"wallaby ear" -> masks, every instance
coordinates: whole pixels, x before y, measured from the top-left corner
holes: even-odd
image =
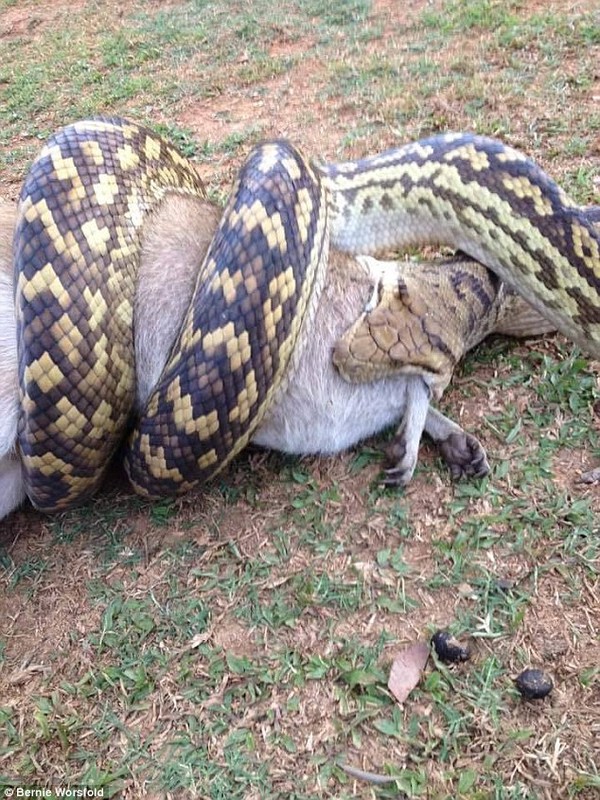
[[[16,206],[12,203],[0,202],[0,459],[14,452],[15,447],[18,416],[17,346],[16,337],[16,323],[14,307],[12,244],[16,217]]]
[[[26,498],[20,458],[15,455],[6,455],[0,459],[0,520],[23,503]]]
[[[0,519],[18,507],[25,499],[25,493],[20,460],[15,451],[18,416],[17,352],[16,343],[16,322],[14,308],[12,245],[16,218],[16,207],[14,203],[0,201]]]

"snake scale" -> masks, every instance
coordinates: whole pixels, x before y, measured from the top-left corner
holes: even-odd
[[[600,355],[600,236],[587,216],[534,162],[497,141],[468,134],[446,134],[355,162],[315,167],[287,142],[270,142],[256,148],[241,171],[199,275],[194,298],[162,376],[128,440],[124,461],[136,490],[151,496],[180,492],[218,472],[247,442],[275,396],[285,385],[307,339],[327,271],[328,240],[342,251],[367,254],[414,244],[439,243],[459,248],[495,271],[567,335],[594,356]],[[167,193],[204,195],[193,168],[172,146],[147,129],[121,119],[97,119],[69,125],[53,136],[31,168],[22,189],[15,245],[15,269],[21,403],[19,443],[29,497],[37,507],[50,512],[79,502],[97,487],[109,457],[124,435],[133,399],[132,312],[140,238],[145,222]],[[349,343],[344,358],[364,360],[364,348]],[[351,364],[346,370],[361,379],[360,370]]]

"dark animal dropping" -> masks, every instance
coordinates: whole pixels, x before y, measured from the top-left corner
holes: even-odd
[[[553,687],[553,682],[549,675],[540,669],[529,668],[524,670],[515,680],[516,686],[521,695],[527,699],[540,699],[546,697],[551,691]]]
[[[447,631],[437,631],[433,636],[431,641],[437,655],[443,663],[454,663],[468,660],[470,657],[470,651],[468,647],[460,643],[452,634]]]

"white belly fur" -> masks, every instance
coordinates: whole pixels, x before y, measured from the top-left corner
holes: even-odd
[[[289,453],[302,454],[330,454],[342,451],[400,419],[405,406],[406,377],[402,376],[359,385],[348,383],[341,378],[332,363],[332,351],[335,342],[363,311],[372,291],[373,281],[361,262],[334,252],[331,256],[328,282],[318,309],[311,333],[300,357],[297,369],[287,388],[276,399],[253,438],[255,444]]]

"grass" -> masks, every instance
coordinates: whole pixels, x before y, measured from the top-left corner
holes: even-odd
[[[485,480],[452,485],[433,450],[425,444],[414,482],[404,493],[381,488],[378,479],[386,435],[336,459],[300,459],[258,452],[244,453],[221,480],[181,500],[149,504],[131,495],[117,471],[105,492],[84,508],[47,520],[28,508],[2,523],[0,626],[0,786],[95,786],[107,797],[291,798],[295,800],[410,797],[432,800],[545,800],[550,797],[591,800],[600,788],[598,631],[600,558],[597,489],[578,486],[574,480],[599,454],[597,369],[559,337],[539,342],[488,341],[463,363],[441,407],[485,443],[494,470]],[[126,114],[152,125],[195,161],[213,197],[223,200],[248,148],[265,136],[289,136],[317,157],[346,159],[440,130],[467,129],[498,136],[536,156],[579,203],[598,202],[596,68],[600,51],[600,20],[595,4],[439,0],[411,5],[294,0],[286,5],[191,2],[148,4],[128,0],[116,10],[102,4],[56,3],[51,7],[0,0],[0,29],[5,47],[0,72],[0,177],[3,195],[16,196],[25,169],[47,135],[62,123],[91,114]],[[447,627],[474,648],[471,661],[453,668],[431,658],[418,688],[398,707],[385,686],[395,649]],[[513,685],[517,673],[532,664],[551,672],[557,690],[543,702],[524,703]],[[370,784],[345,774],[341,762],[393,777],[391,784]]]

